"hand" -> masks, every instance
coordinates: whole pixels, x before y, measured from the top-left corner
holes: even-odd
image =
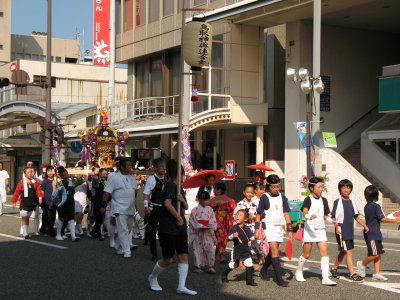
[[[151,211],[149,207],[145,207],[144,210],[146,216],[149,216],[151,213]]]
[[[177,226],[181,226],[184,225],[184,222],[181,216],[180,215],[177,219]]]
[[[255,217],[253,216],[249,216],[249,223],[251,223],[254,219],[255,221]]]
[[[236,233],[233,233],[233,237],[236,238],[238,237],[238,232],[234,232]]]
[[[15,208],[16,207],[16,203],[13,203],[12,207]]]
[[[39,198],[39,205],[43,204],[42,203],[42,198]]]
[[[289,232],[289,238],[292,242],[293,238],[293,232]]]
[[[11,190],[9,186],[7,189],[8,194],[9,193],[11,193]]]
[[[254,237],[256,238],[254,239],[258,239],[260,234],[259,235],[259,231],[260,230],[256,229]]]
[[[340,235],[341,233],[341,228],[342,227],[338,226],[336,228],[336,234]]]
[[[102,213],[104,215],[106,211],[106,208],[100,208],[101,215]]]
[[[310,220],[312,220],[318,217],[314,214],[312,216],[311,214]]]
[[[338,222],[336,220],[332,220],[332,223],[335,227],[338,226]]]
[[[364,228],[365,233],[368,233],[369,231],[369,229],[366,225]]]

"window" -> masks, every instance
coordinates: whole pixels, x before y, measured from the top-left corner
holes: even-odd
[[[45,61],[46,60],[46,56],[44,55],[40,55],[40,59],[41,61]]]
[[[140,26],[141,25],[146,24],[146,0],[136,0],[136,26]]]
[[[51,56],[51,62],[54,62],[54,56]]]
[[[29,53],[24,53],[24,59],[31,59],[31,54]]]
[[[16,56],[17,59],[20,59],[24,57],[24,54],[22,53],[17,53]]]
[[[148,61],[143,61],[141,62],[137,62],[136,65],[136,98],[138,99],[143,98],[148,96],[149,82],[149,76],[148,78],[149,70],[149,66]]]
[[[15,52],[11,52],[11,60],[15,60]]]
[[[170,60],[171,65],[170,67],[171,71],[172,83],[172,95],[179,95],[180,91],[180,53],[176,53],[174,54],[173,54]]]
[[[160,57],[152,59],[151,78],[151,96],[162,96],[162,87],[163,83],[162,78],[162,72],[163,64],[162,57]]]
[[[0,17],[3,17],[4,15],[4,13],[2,12],[0,12]]]
[[[3,50],[3,46],[4,45],[0,44],[0,50]]]
[[[183,0],[178,0],[178,9],[177,13],[180,13],[182,11],[183,5]],[[185,7],[188,8],[190,7],[190,0],[186,0],[185,3]]]
[[[163,15],[164,17],[169,16],[174,14],[174,6],[175,2],[170,0],[163,0]]]
[[[86,118],[86,128],[91,128],[95,126],[96,122],[96,115],[93,115]]]
[[[65,63],[77,63],[77,58],[75,58],[65,57]]]
[[[121,0],[116,0],[115,15],[115,32],[117,36],[120,32],[121,20],[120,21],[121,7]],[[133,20],[133,17],[132,18]]]
[[[123,30],[126,31],[133,29],[133,21],[134,23],[133,16],[133,6],[134,0],[124,0],[124,15],[123,17],[124,21],[124,26]],[[118,24],[117,21],[116,19],[116,24]],[[117,12],[117,7],[116,9],[116,14]]]
[[[56,62],[61,62],[61,57],[56,56]]]
[[[149,0],[149,23],[151,23],[159,20],[160,18],[160,0]]]
[[[39,55],[36,54],[32,54],[31,57],[31,59],[35,60],[39,60]]]
[[[194,6],[196,6],[204,4],[208,1],[204,0],[194,0]]]

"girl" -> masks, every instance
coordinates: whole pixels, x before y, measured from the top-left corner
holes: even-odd
[[[214,210],[216,219],[218,226],[216,233],[217,242],[216,257],[221,263],[225,262],[225,251],[227,244],[228,237],[228,233],[231,228],[233,224],[233,212],[236,206],[236,202],[225,194],[226,188],[225,183],[219,182],[214,185],[214,189],[215,197],[210,200],[210,207]]]
[[[280,193],[280,178],[276,175],[269,175],[267,178],[267,193],[261,196],[259,205],[257,210],[256,225],[257,229],[254,237],[259,238],[259,223],[264,215],[263,223],[265,224],[265,230],[264,230],[270,249],[265,262],[260,273],[261,278],[264,280],[268,280],[267,273],[268,268],[272,263],[274,270],[278,285],[282,287],[287,287],[289,283],[282,279],[281,269],[279,259],[279,244],[283,243],[284,231],[283,227],[286,223],[289,233],[289,237],[291,241],[293,238],[292,226],[289,214],[290,208],[289,210],[288,199]]]
[[[265,188],[263,184],[259,182],[255,182],[253,185],[254,189],[254,197],[252,198],[252,202],[258,207],[261,196],[264,195],[265,192]]]
[[[73,181],[74,181],[74,185],[75,191],[74,195],[75,207],[75,215],[76,229],[76,233],[81,236],[85,235],[84,234],[82,226],[82,222],[84,214],[84,211],[87,204],[87,199],[88,183],[86,179],[87,178],[82,175],[76,175]],[[75,169],[79,170],[83,170],[82,166]],[[89,231],[88,228],[87,231]]]
[[[322,178],[314,177],[309,180],[308,188],[312,194],[305,198],[302,209],[305,221],[304,226],[303,249],[303,253],[300,257],[296,272],[296,281],[305,281],[303,274],[303,268],[305,263],[309,257],[312,249],[312,243],[316,242],[320,252],[321,258],[322,282],[323,285],[337,285],[337,283],[329,279],[329,260],[325,227],[325,220],[330,223],[334,223],[335,227],[338,223],[328,216],[330,212],[327,200],[326,198],[320,197],[324,188],[324,183]]]
[[[253,263],[251,258],[251,254],[250,245],[252,240],[253,242],[254,237],[249,227],[245,225],[248,222],[249,216],[248,210],[241,210],[237,211],[235,218],[236,223],[231,229],[229,233],[229,240],[233,240],[234,244],[232,253],[233,259],[229,264],[226,270],[222,274],[222,282],[224,283],[228,282],[228,275],[236,266],[237,268],[239,262],[241,262],[245,265],[246,269],[246,285],[257,286],[253,279]]]
[[[169,179],[164,188],[165,197],[162,209],[162,215],[158,227],[158,234],[160,245],[162,250],[163,258],[156,262],[152,272],[148,278],[151,291],[162,291],[161,287],[158,283],[158,275],[170,265],[174,261],[173,257],[177,252],[179,263],[178,262],[179,284],[176,293],[190,295],[195,295],[198,293],[185,287],[188,270],[188,243],[186,219],[184,213],[188,208],[183,189],[178,192],[177,185],[178,185],[177,178],[178,166],[176,161],[172,159],[167,164],[167,172]],[[181,202],[180,212],[177,211],[178,201]],[[184,172],[182,167],[178,171]]]
[[[217,243],[215,235],[215,231],[217,228],[217,224],[214,213],[211,207],[208,206],[210,201],[210,196],[208,192],[200,190],[198,193],[198,197],[199,205],[192,210],[189,222],[189,246],[194,250],[194,272],[199,273],[203,273],[201,267],[207,267],[206,271],[211,274],[215,274],[216,272],[214,268],[215,256],[215,247]]]
[[[17,186],[11,201],[15,208],[18,198],[20,198],[20,214],[22,221],[22,225],[23,235],[25,239],[28,239],[29,237],[28,233],[29,219],[33,211],[35,211],[34,231],[34,235],[39,235],[38,231],[39,223],[39,207],[42,203],[42,199],[43,195],[38,182],[33,179],[34,169],[30,167],[24,167],[24,175],[23,179],[18,182]]]

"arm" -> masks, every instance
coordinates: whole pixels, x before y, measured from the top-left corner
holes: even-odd
[[[18,199],[21,195],[23,191],[23,185],[21,180],[19,183],[18,181],[18,183],[13,196],[11,200],[12,204],[13,202],[13,207],[15,207]]]
[[[8,194],[9,193],[11,192],[9,180],[10,179],[6,178],[5,182],[6,184]]]
[[[178,213],[172,204],[172,199],[165,199],[164,202],[164,206],[171,215],[173,215],[173,217],[177,219],[178,223],[178,226],[180,226],[184,224],[182,217]]]
[[[177,200],[181,202],[182,204],[183,209],[186,210],[188,209],[188,205],[185,199],[182,195],[182,194],[179,193],[177,196]]]
[[[152,178],[154,179],[154,177],[151,177],[150,176],[146,182],[143,193],[145,215],[148,216],[150,215],[151,211],[149,207],[150,195],[152,189],[154,189],[154,185],[152,188]]]
[[[317,215],[313,214],[312,215],[308,213],[311,206],[311,201],[309,197],[306,197],[305,199],[302,207],[303,215],[306,221],[308,220],[312,220],[316,218],[316,216]]]
[[[192,212],[190,215],[189,223],[189,227],[196,232],[201,228],[200,224],[197,221],[196,213],[197,212],[193,211]]]
[[[261,219],[264,212],[264,211],[269,209],[270,207],[269,199],[266,195],[262,195],[260,199],[259,204],[257,210],[256,220],[255,227],[256,225],[255,235],[254,235],[257,240],[259,237],[259,231]]]
[[[381,218],[380,221],[386,223],[393,223],[400,224],[400,218],[398,219],[391,219],[384,217],[385,218]]]
[[[36,191],[36,194],[39,199],[39,205],[43,204],[42,203],[43,192],[42,191],[38,182],[35,182],[34,186]]]
[[[369,230],[369,228],[367,226],[362,220],[359,216],[358,214],[355,218],[355,219],[364,229],[366,234]]]

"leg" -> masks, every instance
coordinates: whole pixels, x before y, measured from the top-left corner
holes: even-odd
[[[296,272],[296,280],[300,282],[304,282],[305,280],[303,276],[303,269],[304,265],[309,257],[312,249],[312,243],[308,242],[304,242],[303,245],[303,254],[300,256]]]
[[[319,249],[321,257],[321,262],[322,280],[322,284],[325,285],[337,285],[337,283],[329,279],[329,259],[327,247],[327,242],[325,241],[323,242],[317,242],[317,245]]]
[[[278,242],[270,242],[269,245],[270,246],[271,260],[278,285],[282,287],[286,287],[288,286],[288,282],[284,281],[282,278],[282,273],[279,260],[279,253]]]
[[[34,210],[34,235],[39,235],[39,213],[40,209],[38,205],[37,205]]]
[[[55,235],[54,228],[56,213],[56,211],[54,207],[47,209],[48,217],[48,228],[50,236],[54,237]]]
[[[271,252],[272,251],[269,251],[262,268],[260,271],[260,275],[261,279],[268,281],[269,279],[267,272],[268,272],[268,269],[272,262],[271,257],[272,259]]]
[[[47,204],[43,198],[42,206],[41,204],[42,210],[42,224],[40,230],[41,233],[45,233],[48,229],[49,218],[48,217],[48,210],[49,208]]]
[[[130,257],[131,252],[130,249],[129,238],[128,219],[128,215],[124,215],[120,214],[116,217],[116,225],[118,233],[118,237],[119,245],[121,249],[124,254],[124,256]]]
[[[23,232],[23,235],[25,239],[29,238],[28,230],[29,224],[29,218],[30,216],[29,211],[27,215],[25,214],[22,216],[21,217],[22,219],[21,220]],[[22,211],[21,212],[22,214]]]
[[[351,249],[352,250],[347,250],[346,253],[346,262],[349,272],[350,276],[354,274],[353,256],[353,250]]]
[[[343,260],[346,255],[346,251],[340,251],[335,261],[333,268],[335,270],[337,270],[340,264]],[[347,262],[347,259],[346,260]]]
[[[257,283],[254,282],[253,275],[253,263],[251,258],[248,258],[243,261],[244,265],[246,268],[246,285],[255,286],[257,286]]]
[[[374,274],[378,274],[380,272],[381,260],[381,254],[379,254],[374,260]]]

